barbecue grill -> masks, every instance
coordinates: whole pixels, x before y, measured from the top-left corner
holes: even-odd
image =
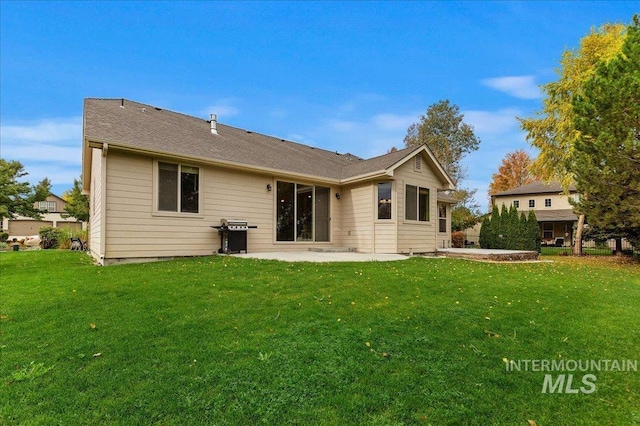
[[[247,252],[247,230],[257,228],[257,226],[250,226],[246,220],[238,219],[221,219],[221,225],[211,227],[217,229],[221,237],[221,247],[218,252],[226,254]]]

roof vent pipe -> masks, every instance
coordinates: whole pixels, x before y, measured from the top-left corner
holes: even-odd
[[[217,115],[215,114],[210,114],[210,123],[211,127],[210,128],[211,134],[217,135],[218,134],[217,129]]]

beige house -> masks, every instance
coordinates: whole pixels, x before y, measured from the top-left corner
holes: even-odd
[[[573,229],[578,219],[569,201],[569,197],[576,197],[576,187],[571,185],[567,195],[559,182],[547,183],[537,181],[532,183],[498,193],[492,196],[492,201],[500,210],[504,204],[509,208],[513,205],[522,212],[534,211],[540,227],[542,245],[571,246],[573,238]]]
[[[216,228],[223,219],[243,219],[251,226],[246,235],[248,252],[293,251],[316,249],[350,249],[370,253],[407,253],[434,252],[439,245],[450,242],[450,198],[439,194],[454,187],[452,182],[427,146],[409,148],[366,160],[350,154],[341,154],[221,124],[213,114],[206,120],[123,99],[86,99],[84,103],[83,138],[83,190],[90,195],[90,252],[100,264],[154,260],[169,257],[210,255],[221,250],[221,239]]]
[[[76,219],[65,214],[66,206],[66,201],[60,197],[54,194],[50,194],[44,201],[34,203],[34,207],[47,212],[42,214],[42,218],[39,221],[29,217],[17,216],[14,218],[3,218],[2,228],[4,232],[8,233],[10,239],[17,238],[15,239],[20,240],[28,236],[38,235],[41,227],[46,226],[65,228],[74,231],[83,229],[84,224]]]

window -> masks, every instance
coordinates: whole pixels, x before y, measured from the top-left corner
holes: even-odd
[[[382,182],[378,184],[378,197],[377,195],[378,203],[378,219],[391,219],[392,203],[391,193],[392,187],[392,182]]]
[[[158,162],[158,210],[162,211],[188,213],[199,213],[199,168],[175,164]]]
[[[41,210],[45,210],[49,212],[56,212],[56,202],[54,201],[40,201],[38,204],[38,209]]]
[[[447,231],[447,213],[446,204],[442,203],[438,204],[439,227],[439,232],[444,233],[448,232]]]
[[[276,240],[281,242],[292,241],[329,241],[329,232],[330,210],[329,202],[330,188],[278,181],[276,193],[277,198],[276,227]]]
[[[549,239],[553,239],[554,235],[554,227],[553,223],[543,223],[543,239],[547,240]]]
[[[545,207],[551,207],[552,205],[551,199],[549,198],[547,199],[545,199]]]
[[[520,206],[519,200],[515,200],[513,201],[513,205],[517,210]]]
[[[528,201],[529,208],[535,208],[535,200],[532,199]]]
[[[405,193],[405,219],[408,220],[429,221],[429,191],[428,189],[406,184]]]
[[[420,172],[421,170],[421,159],[422,159],[420,154],[417,154],[414,159],[414,171]]]

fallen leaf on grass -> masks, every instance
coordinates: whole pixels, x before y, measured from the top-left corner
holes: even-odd
[[[94,356],[92,357],[96,358],[101,356],[103,354],[101,353],[96,353],[92,355]]]
[[[533,420],[528,420],[528,424],[531,426],[537,426],[537,423]]]

